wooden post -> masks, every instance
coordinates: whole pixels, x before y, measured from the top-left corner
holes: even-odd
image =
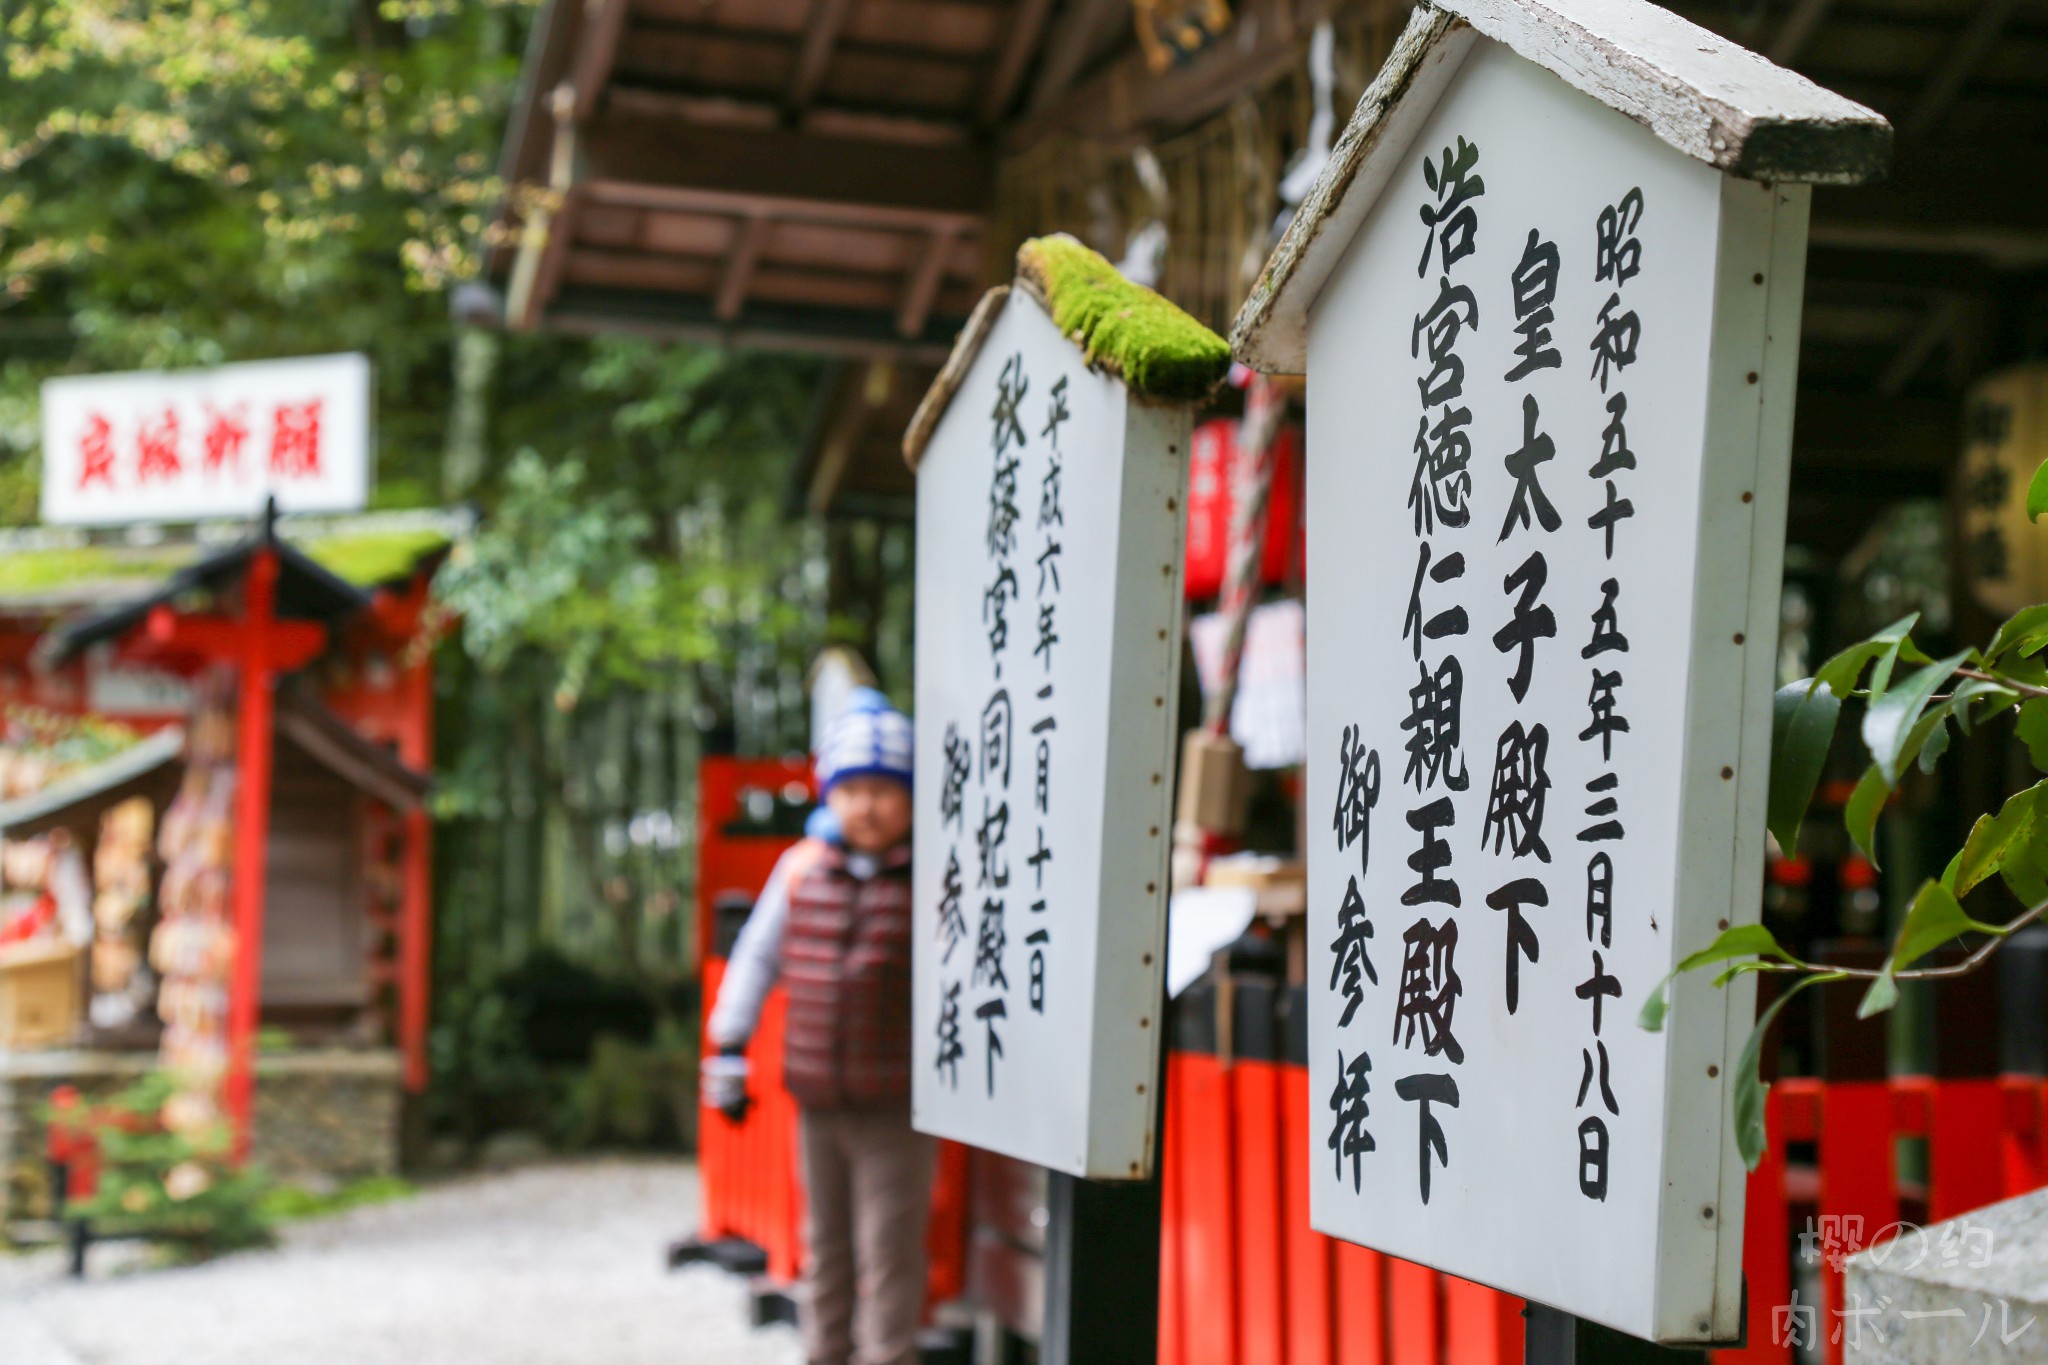
[[[1710,1358],[1704,1350],[1667,1347],[1625,1334],[1545,1306],[1531,1302],[1525,1309],[1525,1365],[1701,1365]]]
[[[253,1138],[253,1097],[255,1036],[259,1019],[274,725],[275,662],[272,641],[279,562],[274,548],[266,544],[253,554],[244,584],[241,696],[236,762],[235,839],[232,891],[236,953],[229,1008],[229,1058],[224,1100],[235,1130],[234,1153],[238,1162],[247,1159]]]
[[[1040,1347],[1042,1365],[1090,1365],[1159,1359],[1163,1147],[1168,1050],[1160,1047],[1154,1093],[1158,1099],[1150,1177],[1137,1181],[1099,1181],[1056,1171],[1048,1171],[1043,1322]],[[1166,1001],[1161,999],[1160,1018],[1167,1018]]]

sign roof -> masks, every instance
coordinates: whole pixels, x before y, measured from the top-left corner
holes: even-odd
[[[1272,374],[1305,372],[1308,310],[1439,97],[1480,36],[1492,39],[1645,127],[1673,149],[1733,176],[1764,181],[1855,185],[1881,176],[1890,159],[1892,128],[1882,116],[1646,0],[1423,0],[1355,110],[1314,189],[1290,225],[1234,323],[1232,353],[1243,363]]]
[[[1054,321],[1064,339],[1081,351],[1089,368],[1118,380],[1134,395],[1159,402],[1192,404],[1208,396],[1227,373],[1231,356],[1223,340],[1164,297],[1122,275],[1106,259],[1065,233],[1025,241],[1017,253],[1016,286],[1031,295]],[[1012,286],[996,286],[983,296],[905,432],[902,451],[914,472],[932,435],[1007,302]]]

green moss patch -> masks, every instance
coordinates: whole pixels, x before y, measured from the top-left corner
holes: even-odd
[[[0,597],[24,598],[50,594],[82,584],[140,582],[166,577],[191,560],[193,552],[186,547],[140,552],[115,547],[85,546],[0,553]]]
[[[1029,240],[1017,251],[1018,276],[1044,303],[1060,331],[1075,341],[1092,367],[1119,377],[1134,392],[1157,399],[1200,401],[1208,396],[1228,371],[1231,355],[1226,341],[1154,291],[1126,279],[1103,257],[1070,236],[1061,234]]]
[[[167,578],[202,556],[200,547],[188,543],[144,548],[104,545],[10,551],[0,555],[0,600],[69,599],[82,591],[92,598],[94,586],[104,585],[112,597],[128,586],[137,589]],[[331,572],[358,587],[368,588],[408,577],[421,560],[449,544],[447,535],[433,528],[370,532],[294,540],[300,549]]]
[[[439,530],[420,529],[416,530],[375,532],[303,541],[298,545],[306,554],[334,574],[359,587],[371,587],[409,576],[421,559],[449,544],[448,537]]]

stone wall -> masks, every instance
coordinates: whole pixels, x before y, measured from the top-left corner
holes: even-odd
[[[401,1064],[396,1052],[333,1050],[262,1053],[257,1059],[255,1162],[286,1180],[347,1180],[396,1169],[402,1103]],[[110,1095],[126,1087],[155,1067],[155,1053],[114,1053],[78,1050],[0,1052],[0,1221],[51,1216],[51,1203],[41,1110],[57,1086],[72,1084],[90,1099]]]

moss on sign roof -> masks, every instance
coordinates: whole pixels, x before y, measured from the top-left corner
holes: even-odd
[[[1088,364],[1119,377],[1132,391],[1154,398],[1194,401],[1206,398],[1226,374],[1231,356],[1226,342],[1183,310],[1150,289],[1128,280],[1107,260],[1072,237],[1061,234],[1026,241],[1017,256],[1019,278],[1042,300],[1056,325],[1082,349]]]

